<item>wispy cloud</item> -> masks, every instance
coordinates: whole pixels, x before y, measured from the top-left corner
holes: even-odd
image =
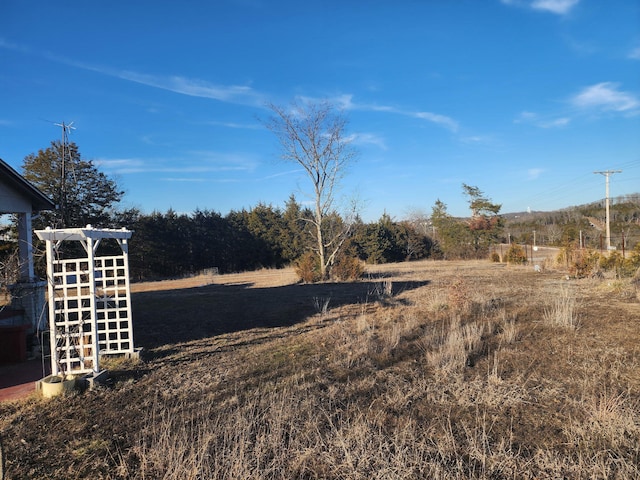
[[[531,168],[527,170],[527,179],[530,180],[534,180],[538,179],[545,170],[540,168]]]
[[[579,3],[579,0],[534,0],[531,4],[531,8],[538,10],[548,11],[555,14],[564,15],[568,13],[574,7]]]
[[[158,179],[161,181],[173,182],[186,183],[201,183],[207,181],[205,178],[201,177],[188,177],[190,178],[182,177],[163,177]]]
[[[640,98],[632,92],[620,90],[620,84],[613,82],[604,82],[586,87],[568,98],[566,102],[571,108],[565,110],[563,114],[551,115],[542,115],[529,111],[523,111],[515,117],[514,123],[526,124],[546,129],[551,129],[567,127],[572,122],[581,117],[587,116],[592,117],[605,114],[626,116],[630,117],[640,114]]]
[[[458,130],[459,126],[458,122],[448,116],[427,111],[421,111],[409,110],[386,105],[359,103],[353,102],[353,95],[348,94],[345,94],[328,99],[343,110],[364,111],[368,111],[388,113],[411,117],[427,121],[448,129],[455,132]]]
[[[1,37],[0,38],[0,48],[16,51],[24,53],[31,53],[30,49],[22,45],[17,44],[10,42],[5,39]]]
[[[495,137],[488,135],[467,135],[469,136],[464,136],[459,139],[464,144],[468,145],[483,146],[494,146],[498,143]]]
[[[234,170],[252,172],[258,167],[259,162],[253,154],[249,154],[233,152],[221,152],[205,150],[191,151],[187,153],[200,164],[201,162],[211,169],[216,171],[225,170]]]
[[[558,128],[567,126],[570,123],[571,119],[567,117],[562,117],[552,120],[546,121],[542,121],[538,123],[538,126],[542,128]]]
[[[112,159],[102,158],[94,160],[94,164],[99,167],[110,173],[123,174],[127,174],[143,172],[148,170],[146,167],[144,160],[136,158],[118,159]]]
[[[537,119],[537,114],[533,112],[527,111],[522,111],[515,120],[514,122],[517,123],[524,123],[533,121]]]
[[[234,129],[238,129],[257,130],[265,128],[261,125],[256,123],[240,123],[217,121],[210,121],[205,123],[208,125],[224,127]]]
[[[527,7],[534,10],[549,12],[559,15],[567,15],[581,0],[501,0],[502,3],[506,5]]]
[[[585,88],[571,98],[571,103],[578,108],[593,110],[604,112],[617,112],[636,113],[640,106],[640,101],[637,96],[629,92],[621,91],[618,83],[610,82],[603,82]]]
[[[640,60],[640,46],[637,46],[631,50],[628,55],[628,58],[635,60]]]
[[[189,96],[212,99],[230,103],[253,105],[261,105],[265,103],[266,97],[249,86],[235,85],[220,85],[205,80],[188,78],[181,76],[162,76],[145,74],[124,70],[119,70],[74,62],[75,66],[125,80]]]
[[[453,131],[457,131],[459,126],[457,122],[451,118],[447,116],[430,112],[406,112],[406,114],[415,116],[417,118],[426,120],[434,123],[449,129]]]
[[[160,173],[171,173],[188,175],[180,178],[187,178],[194,174],[200,174],[226,172],[254,172],[260,163],[251,156],[240,153],[223,153],[208,151],[191,151],[180,157],[174,158],[101,158],[93,162],[109,173],[119,174]]]
[[[296,175],[301,173],[305,171],[302,169],[293,169],[295,170],[290,170],[269,175],[261,178],[260,181],[268,180],[284,176],[292,175],[296,174]]]
[[[246,85],[222,85],[205,80],[177,75],[169,76],[156,75],[91,64],[74,60],[48,52],[38,53],[48,60],[123,80],[194,97],[207,98],[229,103],[264,107],[268,102],[269,96]],[[412,111],[384,105],[353,103],[353,95],[345,94],[329,99],[340,108],[347,110],[386,112],[425,120],[453,131],[457,131],[459,126],[458,122],[448,116],[428,111]],[[30,54],[35,54],[27,47],[10,43],[0,37],[0,48],[10,49]],[[229,123],[216,123],[231,128],[261,128],[254,125]]]
[[[545,128],[545,129],[566,127],[571,122],[570,118],[565,116],[556,118],[542,117],[536,113],[528,111],[523,111],[518,115],[514,121],[514,123],[520,123],[533,125],[539,128]]]
[[[386,144],[383,138],[377,135],[370,133],[356,133],[351,135],[346,139],[355,145],[364,146],[369,145],[373,145],[378,147],[383,150],[387,150]]]
[[[264,105],[267,97],[249,86],[243,85],[222,85],[205,80],[177,75],[169,76],[155,75],[103,66],[75,60],[46,51],[37,53],[47,59],[54,62],[140,84],[165,90],[184,95],[212,99],[224,102],[248,105]],[[9,42],[0,37],[0,48],[31,54],[35,53],[30,48]]]

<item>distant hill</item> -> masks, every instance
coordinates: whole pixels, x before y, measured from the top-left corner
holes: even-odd
[[[550,211],[509,212],[501,215],[505,222],[505,230],[512,240],[525,243],[532,243],[535,234],[537,244],[557,245],[578,242],[587,247],[602,248],[606,229],[606,209],[605,198],[591,203]],[[610,220],[611,242],[617,249],[632,249],[640,240],[640,193],[610,198]]]

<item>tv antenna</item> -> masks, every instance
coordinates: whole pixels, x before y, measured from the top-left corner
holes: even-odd
[[[62,136],[61,145],[62,143],[61,166],[60,207],[63,226],[61,227],[66,227],[65,215],[66,211],[66,168],[67,156],[71,162],[71,154],[69,146],[69,135],[75,128],[73,125],[73,121],[67,124],[63,121],[62,123],[56,123],[53,125],[61,127],[62,131]]]

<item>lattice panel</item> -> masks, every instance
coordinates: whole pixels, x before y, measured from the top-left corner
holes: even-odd
[[[95,334],[92,318],[93,307],[89,265],[87,259],[55,260],[53,266],[54,329],[56,352],[58,369],[66,373],[91,371],[94,366],[94,346],[93,341]]]
[[[95,260],[96,307],[99,349],[101,353],[126,353],[133,352],[133,337],[131,315],[129,281],[126,260],[123,256],[118,257],[100,257]]]

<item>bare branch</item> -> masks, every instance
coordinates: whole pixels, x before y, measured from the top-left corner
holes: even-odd
[[[335,204],[335,194],[338,184],[350,162],[355,158],[355,152],[351,147],[345,132],[347,122],[345,117],[328,102],[315,103],[299,101],[292,103],[288,109],[272,104],[268,106],[274,114],[265,125],[273,132],[279,140],[282,151],[281,156],[283,160],[296,163],[302,167],[311,181],[314,201],[313,220],[315,241],[323,278],[327,277],[329,268],[349,232],[348,222],[342,222],[341,228],[336,230],[330,227],[327,222],[328,218],[334,216]],[[328,247],[333,247],[334,251],[326,252]]]

